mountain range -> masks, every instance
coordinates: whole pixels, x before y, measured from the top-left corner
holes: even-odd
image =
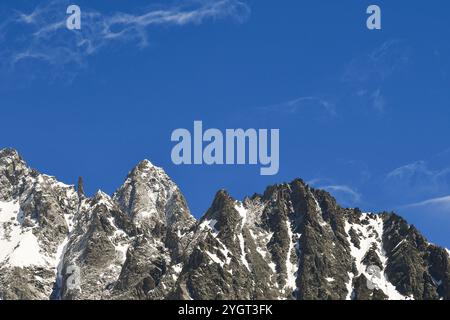
[[[15,149],[2,149],[0,153],[0,300],[96,300],[100,299],[143,300],[151,299],[204,300],[222,299],[237,300],[295,299],[304,300],[359,300],[450,299],[450,254],[448,250],[431,243],[412,225],[394,213],[367,213],[355,208],[344,208],[326,191],[314,189],[300,179],[267,187],[263,194],[256,194],[239,201],[223,190],[218,191],[208,211],[198,221],[192,216],[182,192],[162,169],[145,159],[130,171],[123,184],[114,194],[108,195],[100,191],[91,197],[85,196],[81,180],[77,187],[59,182],[56,178],[41,173],[29,167]],[[73,283],[75,269],[77,277]]]

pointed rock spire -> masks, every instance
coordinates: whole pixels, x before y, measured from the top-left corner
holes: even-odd
[[[81,177],[78,178],[77,189],[78,198],[81,199],[85,198],[84,186],[83,177],[79,176]]]

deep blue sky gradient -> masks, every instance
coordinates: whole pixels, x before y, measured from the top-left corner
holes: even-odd
[[[164,168],[182,189],[195,216],[199,217],[207,210],[217,190],[224,188],[237,198],[263,191],[266,186],[300,177],[318,187],[328,188],[343,204],[367,211],[396,210],[426,234],[431,241],[450,247],[450,201],[415,205],[421,202],[450,195],[450,77],[450,2],[436,0],[425,2],[401,1],[322,0],[310,1],[289,0],[278,2],[263,0],[244,1],[252,10],[243,23],[230,19],[208,19],[197,25],[150,27],[147,31],[149,46],[142,47],[134,41],[114,43],[83,59],[83,65],[47,66],[45,62],[32,59],[0,69],[0,147],[15,147],[30,165],[67,183],[74,184],[78,176],[84,176],[87,192],[92,194],[99,188],[110,194],[121,185],[127,173],[136,163],[145,158]],[[259,176],[259,166],[174,166],[170,158],[170,133],[177,128],[192,128],[194,120],[202,120],[206,128],[280,128],[281,140],[280,174],[270,177]],[[75,4],[107,13],[119,11],[134,13],[154,1],[75,0]],[[7,0],[0,3],[0,19],[6,20],[11,11],[32,12],[39,1]],[[368,31],[365,26],[367,6],[374,2],[382,7],[383,31]],[[14,42],[0,38],[0,46],[14,51]],[[28,31],[16,30],[17,38]],[[395,174],[388,174],[406,165]]]

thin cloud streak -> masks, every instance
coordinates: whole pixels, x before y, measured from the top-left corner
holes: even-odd
[[[263,107],[259,109],[261,109],[268,112],[273,111],[283,111],[289,113],[296,113],[306,108],[320,108],[326,111],[329,115],[333,116],[337,115],[334,104],[330,102],[319,97],[313,96],[303,96],[281,103]]]
[[[343,203],[347,205],[357,205],[362,203],[362,195],[351,187],[347,185],[339,184],[333,184],[327,179],[316,178],[306,182],[307,184],[317,189],[328,191],[336,197]]]
[[[370,106],[373,110],[379,114],[383,114],[388,104],[388,98],[383,94],[384,82],[390,78],[399,71],[403,69],[410,64],[411,58],[411,50],[404,41],[398,40],[388,40],[368,54],[360,56],[352,60],[347,66],[341,78],[341,82],[349,86],[353,92],[353,96],[358,97],[364,105]]]
[[[425,208],[432,209],[435,211],[441,212],[450,213],[450,196],[443,196],[445,197],[434,198],[430,199],[420,202],[409,204],[402,207],[403,208],[409,209],[414,208]]]
[[[346,194],[350,196],[354,204],[360,203],[362,198],[360,194],[348,186],[344,185],[330,185],[328,186],[324,186],[319,189],[323,189],[332,193],[341,193]]]
[[[393,170],[386,175],[384,181],[386,185],[391,185],[395,188],[401,190],[408,190],[413,191],[416,193],[428,193],[431,195],[441,193],[446,193],[450,191],[450,168],[447,167],[435,169],[431,169],[427,161],[417,161],[400,167]]]
[[[333,103],[320,97],[315,95],[307,96],[302,96],[280,103],[263,107],[258,109],[267,112],[283,112],[291,114],[299,113],[309,109],[315,108],[332,117],[340,116],[346,112],[345,105],[352,104],[364,107],[372,113],[379,115],[383,115],[388,111],[389,101],[385,91],[385,82],[394,75],[408,66],[411,60],[411,50],[406,42],[399,40],[388,40],[367,53],[358,55],[347,63],[343,71],[335,77],[333,86],[339,89],[339,94],[326,94],[327,97],[332,96]]]

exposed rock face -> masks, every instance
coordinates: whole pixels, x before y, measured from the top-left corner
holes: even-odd
[[[450,263],[448,251],[431,244],[412,226],[396,215],[388,213],[372,214],[340,207],[327,192],[313,189],[300,180],[268,187],[263,195],[255,195],[242,201],[234,200],[224,189],[218,192],[210,208],[198,222],[192,217],[182,193],[164,171],[145,160],[137,165],[129,174],[124,184],[111,197],[99,191],[92,199],[85,196],[82,188],[65,185],[28,167],[14,149],[0,150],[0,299],[450,299]]]
[[[15,150],[6,149],[0,151],[0,296],[4,299],[44,299],[50,297],[55,280],[55,267],[60,255],[60,245],[64,240],[68,232],[68,222],[75,213],[78,200],[74,187],[57,182],[54,178],[39,173],[27,167],[25,163]]]
[[[85,197],[84,187],[83,178],[81,177],[79,177],[77,185],[77,192],[79,199],[81,199]]]

